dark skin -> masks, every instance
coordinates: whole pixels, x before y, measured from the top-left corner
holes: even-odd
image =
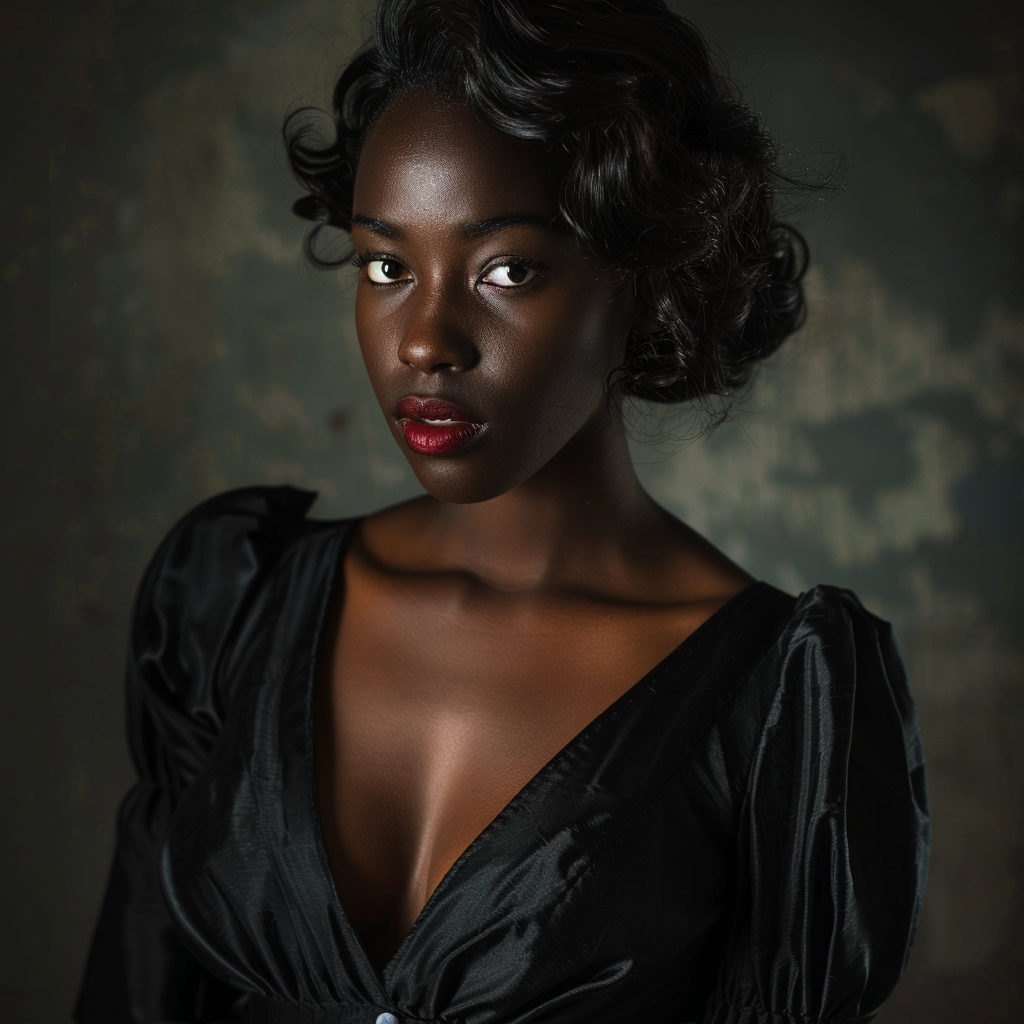
[[[340,902],[373,964],[382,970],[455,860],[547,761],[735,594],[754,580],[644,493],[632,467],[618,401],[606,397],[605,377],[622,359],[626,336],[639,315],[631,293],[556,226],[560,164],[537,144],[517,141],[482,123],[466,106],[414,92],[392,101],[366,139],[355,183],[353,243],[363,259],[356,299],[356,328],[369,376],[388,423],[428,495],[366,517],[347,550],[321,651],[314,719],[317,793],[324,839]],[[453,401],[487,423],[467,446],[446,454],[422,454],[407,447],[393,409],[408,395]]]

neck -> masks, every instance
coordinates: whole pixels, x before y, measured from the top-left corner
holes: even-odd
[[[620,411],[616,408],[597,415],[554,459],[527,481],[495,499],[471,504],[436,503],[432,508],[431,541],[444,563],[469,572],[498,589],[522,590],[537,587],[589,587],[610,571],[620,571],[643,533],[661,524],[664,513],[642,489],[633,467]]]

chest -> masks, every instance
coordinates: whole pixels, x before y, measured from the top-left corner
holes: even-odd
[[[695,626],[702,609],[655,606],[609,606],[556,597],[542,599],[480,593],[467,583],[384,579],[350,565],[346,573],[344,594],[329,614],[333,625],[320,656],[314,719],[317,795],[326,849],[339,898],[371,957],[382,965],[401,942],[439,882],[478,835],[554,755],[676,647]]]
[[[409,736],[373,732],[375,715],[353,737],[372,762],[344,775],[346,732],[332,710],[370,706],[371,687],[333,671],[342,654],[341,634],[382,637],[384,660],[391,663],[394,626],[350,592],[342,616],[329,607],[332,572],[345,534],[321,531],[297,548],[263,587],[222,667],[224,716],[219,740],[206,767],[188,788],[169,822],[161,852],[161,888],[177,926],[200,941],[207,961],[246,990],[294,1005],[367,1007],[369,1021],[383,1009],[417,1021],[515,1015],[552,997],[571,1001],[575,1019],[594,1017],[627,992],[646,992],[664,983],[672,1015],[695,1020],[714,972],[694,959],[721,951],[714,930],[727,904],[739,806],[731,781],[748,777],[751,752],[741,741],[750,731],[728,723],[755,721],[762,694],[745,683],[779,630],[769,592],[759,586],[755,617],[750,599],[703,626],[645,676],[609,708],[596,700],[576,715],[585,727],[557,750],[500,809],[474,797],[484,832],[447,843],[457,862],[438,879],[443,860],[427,871],[460,807],[437,797],[447,760],[437,747],[438,760],[410,761],[398,772]],[[581,643],[560,657],[559,670],[568,672],[579,654],[589,672],[602,661]],[[486,782],[496,771],[451,794],[497,794]],[[412,686],[396,676],[381,676],[390,685]],[[738,692],[756,702],[735,706]],[[649,666],[630,667],[630,681]],[[526,614],[505,622],[530,624]]]

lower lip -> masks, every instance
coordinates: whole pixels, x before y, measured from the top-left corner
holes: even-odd
[[[419,453],[431,455],[445,454],[456,450],[464,446],[478,434],[482,427],[481,423],[459,422],[440,424],[433,424],[417,420],[403,419],[400,424],[406,444],[413,450]]]

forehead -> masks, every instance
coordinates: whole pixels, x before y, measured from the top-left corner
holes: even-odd
[[[398,223],[436,222],[463,223],[514,213],[533,213],[552,218],[557,214],[561,167],[540,143],[517,140],[485,123],[463,102],[446,100],[425,92],[410,92],[393,99],[371,128],[364,143],[357,170],[353,212]]]

